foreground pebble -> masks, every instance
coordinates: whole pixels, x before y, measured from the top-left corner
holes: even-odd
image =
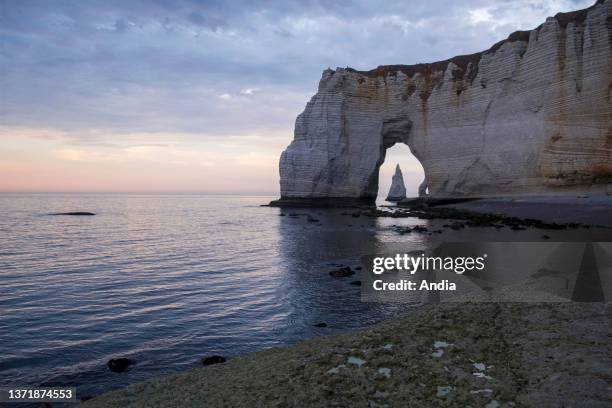
[[[360,367],[366,363],[366,361],[356,357],[352,357],[352,356],[348,358],[347,363],[350,364],[356,365],[359,367]]]
[[[387,368],[379,368],[378,371],[378,373],[387,378],[390,378],[391,376],[391,369]]]
[[[437,390],[436,395],[438,398],[443,398],[447,396],[452,390],[452,387],[450,386],[437,386]]]

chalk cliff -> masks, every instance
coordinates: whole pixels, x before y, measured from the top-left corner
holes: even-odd
[[[371,202],[376,198],[378,187],[378,171],[385,158],[385,150],[396,143],[406,143],[424,168],[425,180],[421,188],[434,197],[476,195],[497,195],[553,192],[565,189],[582,190],[601,188],[612,181],[612,0],[600,0],[590,8],[569,13],[559,13],[534,30],[517,32],[483,52],[428,64],[380,66],[370,71],[359,71],[349,68],[328,69],[324,71],[317,92],[296,119],[294,139],[280,157],[281,201],[333,201],[352,200]]]
[[[402,173],[399,164],[397,164],[395,172],[392,178],[392,183],[389,192],[387,196],[386,201],[397,202],[402,200],[406,198],[406,190],[404,181]]]

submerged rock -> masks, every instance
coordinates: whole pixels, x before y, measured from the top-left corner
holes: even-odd
[[[385,201],[396,202],[400,201],[406,198],[406,190],[404,182],[403,177],[399,164],[397,163],[395,173],[392,178],[392,183],[389,192]]]
[[[217,355],[211,355],[213,356],[204,357],[202,360],[203,366],[207,366],[215,364],[223,363],[227,361],[223,356]]]
[[[394,226],[393,228],[394,230],[402,235],[413,232],[420,233],[425,233],[429,232],[428,228],[423,226],[418,226],[418,225],[413,227],[407,226]]]
[[[329,272],[329,275],[333,277],[347,277],[355,274],[355,273],[349,266],[345,266],[345,267],[340,268]]]
[[[459,230],[465,228],[465,223],[461,222],[454,222],[448,226],[450,228],[454,230]]]
[[[110,370],[114,372],[124,372],[130,365],[134,364],[134,361],[130,359],[126,358],[119,358],[115,359],[112,359],[107,362],[107,365]]]
[[[328,326],[325,322],[321,322],[313,325],[315,326],[313,327],[324,328]]]
[[[70,216],[93,216],[97,214],[90,212],[77,211],[75,212],[67,212],[51,213],[48,215],[57,216],[63,216],[61,215]]]

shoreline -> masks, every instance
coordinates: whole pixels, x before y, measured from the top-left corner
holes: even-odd
[[[262,350],[232,359],[225,363],[158,377],[99,395],[82,403],[85,407],[216,406],[248,407],[257,406],[367,406],[374,407],[413,406],[485,406],[489,408],[521,406],[559,406],[564,404],[599,407],[607,406],[612,400],[612,366],[606,362],[612,353],[612,315],[609,303],[579,303],[534,291],[527,287],[507,287],[501,290],[459,297],[447,303],[426,304],[410,312],[368,327],[338,334],[325,335],[302,341],[294,345]],[[481,212],[469,207],[474,205],[490,210],[492,199],[433,206],[433,211],[477,212],[481,216],[516,217],[489,211]],[[366,216],[388,216],[362,207],[355,210]],[[516,199],[502,199],[502,203],[512,205]],[[535,201],[536,205],[545,206],[549,204]]]
[[[612,209],[612,196],[603,194],[560,196],[556,197],[540,196],[534,196],[499,198],[488,198],[445,205],[440,207],[452,208],[486,214],[502,215],[508,217],[537,219],[545,222],[562,224],[575,223],[593,226],[612,228],[612,219],[609,215]]]
[[[428,212],[432,218],[443,218],[451,212],[444,209],[456,210],[455,215],[461,212],[467,216],[482,215],[492,217],[504,217],[513,218],[521,222],[534,220],[549,224],[563,224],[574,225],[578,224],[597,227],[612,228],[612,221],[608,215],[612,206],[612,196],[605,193],[593,193],[581,195],[546,195],[540,196],[534,195],[499,197],[415,198],[407,198],[394,205],[379,205],[369,199],[336,198],[298,199],[280,198],[262,206],[290,209],[343,208],[352,209],[363,214],[377,216],[376,212],[371,211],[379,207],[412,210],[419,210]]]
[[[612,333],[612,316],[609,303],[501,303],[484,302],[480,303],[447,303],[422,306],[413,312],[366,328],[344,333],[318,337],[290,346],[263,350],[220,364],[156,378],[103,394],[83,403],[84,407],[161,406],[230,406],[241,407],[264,406],[425,406],[485,406],[489,407],[573,405],[603,407],[611,400],[612,367],[608,364],[612,346],[608,340]]]

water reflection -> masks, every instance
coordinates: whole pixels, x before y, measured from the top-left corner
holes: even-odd
[[[0,230],[8,232],[0,235],[0,385],[77,385],[80,395],[95,394],[162,374],[199,366],[202,355],[219,354],[231,358],[264,348],[293,343],[312,336],[360,327],[392,316],[402,308],[394,305],[371,305],[360,303],[359,287],[348,284],[353,278],[335,279],[327,275],[334,262],[357,267],[361,253],[373,252],[380,243],[375,219],[347,217],[333,211],[312,211],[319,222],[308,222],[307,216],[279,217],[279,209],[259,206],[272,197],[149,196],[101,195],[0,195]],[[137,363],[122,375],[110,372],[106,366],[107,359],[122,356],[133,358]],[[66,212],[76,209],[94,212],[94,217],[48,217],[49,212]],[[314,328],[313,323],[328,322],[328,328]]]
[[[381,245],[377,232],[377,220],[369,217],[354,218],[343,214],[342,210],[309,210],[296,211],[278,210],[288,215],[282,217],[279,225],[280,251],[284,276],[283,292],[291,301],[290,320],[295,323],[294,331],[302,330],[310,335],[359,327],[382,320],[401,310],[402,306],[387,304],[374,304],[361,302],[361,291],[359,286],[351,285],[351,281],[362,279],[363,271],[357,270],[361,265],[361,258],[363,254],[375,253]],[[342,278],[331,277],[328,272],[342,265],[350,266],[357,273],[353,276]],[[313,324],[327,322],[328,328],[313,328]],[[308,222],[308,217],[319,220],[319,222]],[[300,214],[296,217],[288,216],[291,214]]]

